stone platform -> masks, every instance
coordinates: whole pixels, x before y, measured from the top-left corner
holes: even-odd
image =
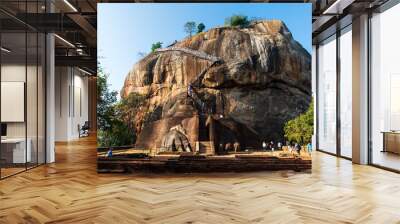
[[[311,169],[311,159],[306,159],[299,157],[294,157],[282,158],[271,156],[244,154],[235,154],[237,155],[217,156],[195,155],[166,155],[143,158],[130,158],[116,157],[110,158],[98,157],[98,173],[119,172],[127,173],[140,171],[161,172],[182,172],[186,173],[195,172],[235,172],[275,170],[290,170],[299,171]]]

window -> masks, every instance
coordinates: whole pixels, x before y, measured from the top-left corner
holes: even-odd
[[[0,12],[0,17],[10,22],[11,26],[7,23],[0,23],[0,45],[1,49],[0,66],[0,78],[1,102],[0,107],[1,115],[2,137],[0,147],[0,178],[4,178],[11,175],[18,173],[45,163],[45,60],[46,56],[45,51],[45,36],[44,34],[6,14]],[[43,2],[39,1],[31,2],[16,2],[10,1],[0,3],[1,7],[3,4],[18,5],[18,13],[41,13]]]
[[[341,31],[340,42],[340,89],[340,148],[341,156],[352,158],[352,36],[351,25]]]
[[[318,120],[318,148],[321,150],[336,154],[336,83],[336,36],[334,35],[320,44],[318,50]]]
[[[400,21],[400,6],[399,4],[379,14],[375,14],[371,19],[371,61],[371,95],[370,102],[371,106],[370,117],[371,121],[372,159],[372,163],[378,165],[398,170],[400,170],[400,105],[399,101],[400,91],[400,64],[398,60],[398,55],[400,51],[400,45],[398,41],[400,38],[400,33],[393,27],[398,27],[398,21]]]

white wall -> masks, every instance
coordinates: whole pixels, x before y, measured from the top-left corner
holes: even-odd
[[[45,133],[44,126],[45,126],[44,113],[44,82],[43,78],[42,67],[34,65],[27,65],[19,63],[4,63],[1,67],[2,82],[24,82],[26,85],[26,105],[19,109],[21,113],[26,113],[26,120],[19,122],[5,122],[7,125],[7,138],[25,138],[26,135],[29,140],[30,146],[31,149],[32,162],[44,163],[45,143],[44,137]],[[2,107],[1,109],[3,112],[7,110],[12,110],[12,108]],[[24,94],[24,90],[20,90],[22,95]],[[7,95],[2,95],[2,98],[7,97]],[[9,113],[14,113],[11,111],[6,111]],[[39,159],[39,161],[35,160]]]
[[[69,114],[69,110],[68,112],[69,106],[68,101],[70,100],[68,94],[69,92],[70,78],[68,75],[69,68],[65,67],[56,67],[55,70],[55,128],[55,141],[63,141],[68,140],[69,127],[68,120]]]
[[[1,81],[6,82],[22,82],[26,83],[25,77],[26,75],[26,68],[28,72],[29,73],[37,68],[30,66],[26,67],[24,63],[23,65],[17,64],[3,64],[1,67]],[[25,137],[25,130],[26,122],[7,122],[7,137]],[[35,91],[31,93],[28,90],[27,96],[30,97],[36,97],[36,89]],[[27,113],[28,118],[28,122],[34,119],[32,118],[36,118],[36,114],[34,114],[34,117],[31,117],[32,114]],[[28,103],[29,102],[33,101],[31,99],[27,99]],[[3,110],[7,110],[7,108],[0,108]],[[34,84],[36,85],[36,81]]]
[[[55,107],[55,125],[56,129],[55,136],[55,141],[67,141],[79,138],[78,125],[82,126],[86,120],[88,122],[88,78],[81,72],[78,69],[70,67],[56,67],[56,76]]]

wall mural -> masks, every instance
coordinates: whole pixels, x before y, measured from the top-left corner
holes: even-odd
[[[310,5],[268,4],[208,4],[209,8],[227,7],[226,13],[240,11],[227,15],[221,22],[220,15],[210,15],[204,11],[203,21],[197,14],[191,14],[191,10],[200,11],[206,4],[99,4],[99,39],[98,110],[98,172],[130,172],[138,170],[197,172],[292,169],[297,170],[309,169],[311,165],[311,140],[313,133],[313,111],[311,87],[311,57],[309,51],[295,39],[284,19],[265,17],[260,16],[260,9],[273,9],[279,6],[282,11],[300,8],[311,14]],[[153,11],[174,10],[185,16],[171,16],[170,20],[162,15],[153,14],[152,18],[159,16],[158,22],[175,29],[175,24],[182,24],[176,31],[176,39],[171,39],[169,30],[164,35],[155,29],[154,35],[147,36],[146,41],[157,40],[146,46],[149,51],[133,52],[138,54],[136,61],[125,77],[119,92],[112,89],[113,72],[111,60],[120,60],[105,52],[111,41],[118,42],[114,39],[101,39],[102,29],[107,33],[107,25],[120,18],[111,15],[122,6],[126,11],[145,10],[154,7]],[[311,16],[297,18],[308,30],[311,26]],[[132,25],[136,28],[132,39],[144,39],[135,35],[142,35],[140,25]],[[142,17],[143,30],[148,30],[151,22]],[[312,37],[304,31],[310,47]],[[194,19],[178,21],[181,18],[190,18],[190,14]],[[123,28],[119,35],[128,35]],[[128,46],[119,50],[130,51]],[[249,14],[238,13],[242,10]]]

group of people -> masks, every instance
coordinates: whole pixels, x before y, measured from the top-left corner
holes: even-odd
[[[221,153],[222,152],[227,152],[232,151],[237,152],[241,150],[240,145],[240,143],[236,141],[236,142],[232,143],[234,144],[228,142],[228,143],[225,144],[221,143],[220,143],[218,147],[218,151]]]
[[[263,140],[262,145],[263,150],[270,151],[278,150],[282,150],[283,145],[281,144],[283,143],[279,142],[276,144],[272,141],[271,140],[268,144],[265,140],[264,142]],[[295,151],[296,151],[299,155],[302,148],[302,147],[300,144],[292,142],[288,142],[287,145],[287,147],[290,152]],[[312,146],[311,143],[309,143],[305,146],[307,147],[307,152],[311,154],[312,150]]]
[[[288,144],[288,148],[289,152],[296,151],[300,156],[301,149],[302,149],[301,145],[297,143],[292,143],[292,142]]]
[[[219,153],[232,151],[237,152],[241,150],[241,146],[238,142],[234,142],[233,144],[229,142],[225,144],[221,143],[218,145],[218,149]],[[281,142],[274,143],[274,141],[266,142],[268,141],[263,141],[262,144],[262,149],[266,151],[269,151],[282,150],[284,146]],[[303,147],[299,144],[299,143],[291,142],[287,142],[286,146],[290,153],[296,151],[299,155]],[[311,154],[312,152],[312,147],[311,143],[307,143],[306,148],[307,152]]]
[[[282,144],[283,143],[279,142],[276,144],[272,141],[271,141],[268,143],[267,144],[264,140],[262,143],[262,147],[265,151],[266,150],[274,151],[275,149],[280,150],[282,149]]]

